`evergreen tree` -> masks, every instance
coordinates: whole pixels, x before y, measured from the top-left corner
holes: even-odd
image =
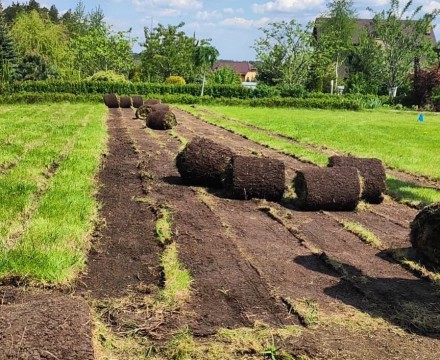
[[[12,77],[16,66],[17,60],[13,42],[11,38],[3,16],[3,9],[0,1],[0,75],[1,81],[9,81]]]

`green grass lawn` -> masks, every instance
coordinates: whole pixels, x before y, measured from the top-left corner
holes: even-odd
[[[63,103],[48,105],[4,106],[0,111],[0,214],[0,277],[20,276],[45,282],[65,282],[71,280],[84,265],[89,243],[87,235],[91,232],[97,208],[97,204],[93,196],[96,190],[95,176],[99,166],[101,155],[105,149],[106,131],[105,120],[106,108],[101,105]]]
[[[382,159],[386,165],[399,170],[440,180],[440,143],[436,140],[440,138],[440,116],[432,113],[425,114],[425,123],[417,123],[418,114],[414,112],[378,111],[365,111],[361,112],[343,111],[291,109],[259,108],[224,106],[208,106],[204,105],[196,108],[185,106],[179,106],[208,122],[242,135],[251,140],[276,150],[296,157],[301,160],[311,162],[320,166],[326,166],[328,158],[319,148],[323,146],[344,153],[365,157],[374,157]],[[399,201],[417,206],[421,206],[434,202],[440,201],[440,192],[390,177],[387,180],[389,194]],[[297,140],[299,145],[273,135],[283,135]],[[249,125],[265,130],[266,133],[254,131]],[[213,115],[203,112],[203,108],[209,110]],[[308,143],[316,147],[316,149],[307,147]]]

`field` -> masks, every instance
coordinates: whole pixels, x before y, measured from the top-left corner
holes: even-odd
[[[330,152],[354,152],[347,135],[341,136],[341,148],[332,137],[311,140],[311,128],[322,129],[315,111],[316,124],[308,117],[308,124],[292,138],[286,119],[286,133],[275,134],[259,120],[232,108],[191,108],[201,119],[175,108],[179,124],[171,131],[152,131],[134,118],[132,109],[110,109],[107,117],[108,141],[104,165],[96,178],[100,155],[104,150],[103,106],[63,105],[3,108],[0,117],[2,149],[1,162],[2,199],[2,262],[3,285],[0,289],[0,343],[8,358],[42,358],[121,359],[433,359],[440,350],[440,301],[438,296],[439,274],[421,265],[408,240],[409,225],[418,211],[387,197],[381,205],[361,204],[355,212],[306,212],[297,210],[292,202],[291,180],[297,170],[324,164]],[[242,201],[225,198],[223,192],[207,188],[184,186],[173,161],[184,144],[199,134],[222,143],[238,153],[280,159],[285,163],[288,193],[280,203],[258,200]],[[435,172],[437,158],[431,158],[431,169],[418,160],[426,150],[435,152],[435,140],[426,144],[429,135],[435,139],[436,118],[432,130],[415,147],[425,146],[411,163],[415,166],[407,169],[386,162],[387,146],[370,141],[364,156],[380,156],[392,170],[395,195],[401,195],[404,186],[436,192],[439,186]],[[363,129],[351,127],[377,138],[371,117]],[[396,128],[395,135],[409,131],[410,125]],[[44,336],[38,337],[41,323],[45,323]],[[426,125],[414,122],[414,126],[431,126],[428,115]],[[423,165],[430,174],[420,172]]]

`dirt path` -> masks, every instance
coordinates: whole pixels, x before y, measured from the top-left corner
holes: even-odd
[[[426,353],[420,354],[420,358],[429,359],[440,347],[437,339],[440,329],[437,315],[440,303],[436,291],[431,284],[416,277],[369,245],[362,243],[358,237],[344,230],[335,217],[356,220],[378,234],[386,247],[402,247],[409,244],[406,235],[410,219],[415,214],[414,210],[390,201],[359,213],[339,213],[329,216],[324,213],[304,213],[277,203],[241,202],[222,198],[221,193],[181,185],[174,163],[180,144],[173,135],[190,140],[193,136],[201,135],[223,143],[239,153],[257,153],[284,160],[289,178],[296,170],[310,166],[249,141],[227,131],[205,123],[183,112],[176,110],[179,124],[171,133],[145,130],[141,121],[132,121],[132,114],[125,111],[123,124],[141,152],[141,158],[149,174],[144,180],[144,187],[149,189],[148,195],[158,204],[165,204],[173,210],[180,258],[194,277],[194,294],[178,321],[179,325],[190,325],[196,335],[211,335],[220,327],[250,326],[255,320],[262,320],[275,326],[302,320],[303,315],[289,307],[302,299],[311,299],[318,304],[324,314],[343,312],[346,306],[366,314],[384,319],[388,322],[421,335],[394,335],[386,328],[377,330],[376,336],[353,333],[340,325],[329,325],[324,329],[314,331],[292,346],[312,350],[315,358],[333,358],[331,346],[339,346],[340,358],[362,358],[367,353],[374,358],[391,358],[402,359],[411,354],[414,339],[425,344]],[[356,345],[349,341],[336,344],[329,340],[337,332],[356,339]],[[289,221],[281,222],[261,211],[261,207],[273,208]],[[354,352],[352,347],[360,344],[369,350]],[[387,349],[375,350],[383,341],[386,336]],[[315,348],[316,341],[328,344],[329,348]],[[392,352],[399,352],[400,356],[394,356]]]

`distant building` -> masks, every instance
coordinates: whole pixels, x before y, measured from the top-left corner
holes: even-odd
[[[242,82],[254,82],[256,78],[256,74],[257,74],[255,66],[251,63],[247,61],[238,61],[220,60],[215,63],[213,69],[217,70],[223,67],[230,67],[239,75]]]

